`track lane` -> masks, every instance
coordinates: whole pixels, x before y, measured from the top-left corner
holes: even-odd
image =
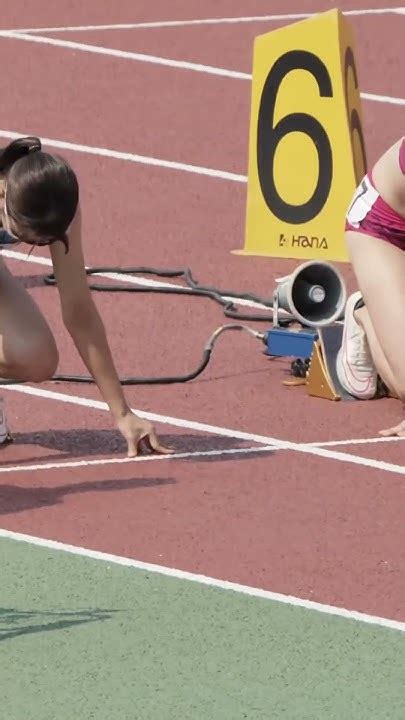
[[[339,473],[334,473],[328,460],[305,458],[305,471],[302,458],[292,453],[270,453],[261,459],[248,458],[188,461],[174,460],[97,468],[25,473],[14,479],[10,476],[0,476],[1,524],[4,528],[185,570],[373,614],[404,620],[404,544],[398,541],[403,534],[402,509],[403,479],[360,468],[355,471],[339,465]]]

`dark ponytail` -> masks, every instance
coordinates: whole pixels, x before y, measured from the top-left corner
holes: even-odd
[[[6,188],[6,210],[11,222],[11,230],[21,241],[37,245],[48,245],[60,240],[68,251],[68,242],[67,231],[75,216],[79,200],[79,189],[77,177],[71,167],[63,158],[43,152],[40,140],[36,137],[23,137],[12,142],[0,152],[0,173],[4,173]]]
[[[0,149],[0,173],[6,173],[17,160],[33,152],[40,151],[42,147],[40,139],[36,137],[23,137],[15,140],[10,143],[4,148]]]

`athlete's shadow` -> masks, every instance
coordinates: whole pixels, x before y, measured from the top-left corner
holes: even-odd
[[[41,287],[49,287],[45,282],[46,273],[44,274],[40,274],[22,275],[16,276],[17,280],[27,289],[31,289]],[[49,268],[49,272],[51,272],[52,268]]]
[[[121,434],[113,429],[90,430],[85,429],[50,431],[46,430],[34,432],[13,434],[14,442],[16,446],[22,445],[35,446],[52,450],[52,454],[45,456],[24,457],[19,463],[13,456],[12,445],[2,451],[0,457],[0,466],[14,465],[22,463],[40,463],[48,461],[59,461],[100,456],[124,457],[126,453],[126,444]],[[220,436],[199,434],[161,434],[158,429],[158,436],[161,443],[173,448],[176,453],[203,453],[214,451],[212,455],[198,455],[195,459],[199,462],[212,462],[247,459],[259,455],[271,454],[271,450],[264,452],[238,452],[234,454],[228,451],[243,448],[244,444],[232,438]],[[193,462],[193,457],[185,459]]]
[[[113,614],[119,612],[118,610],[99,610],[99,609],[76,611],[60,611],[38,612],[22,611],[11,608],[0,608],[0,642],[16,638],[20,636],[45,632],[61,630],[89,623],[104,621],[112,618]]]
[[[65,495],[93,492],[114,492],[120,490],[132,490],[142,488],[151,488],[176,483],[175,479],[170,477],[154,478],[147,477],[127,479],[86,481],[49,487],[45,486],[30,486],[26,487],[19,485],[0,484],[0,515],[13,514],[20,512],[63,503]]]

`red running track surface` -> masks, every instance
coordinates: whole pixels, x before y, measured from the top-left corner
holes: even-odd
[[[0,491],[3,527],[249,584],[380,615],[404,619],[404,532],[401,517],[402,475],[375,468],[279,450],[262,455],[162,461],[53,470],[2,473]],[[250,83],[2,38],[0,47],[4,89],[1,128],[246,174]],[[65,151],[81,179],[87,264],[189,266],[202,283],[268,296],[276,278],[297,264],[293,261],[236,257],[230,251],[243,246],[246,184],[227,180]],[[254,339],[231,334],[221,338],[208,369],[194,383],[176,386],[130,388],[127,394],[134,408],[298,442],[317,442],[370,437],[397,420],[400,411],[395,401],[332,403],[308,398],[302,389],[287,389],[281,384],[289,368],[285,361],[270,362]],[[224,319],[221,310],[208,300],[158,296],[97,296],[120,374],[156,375],[187,372],[197,366],[205,340]],[[20,464],[122,455],[125,450],[106,413],[6,392],[8,412],[17,443],[2,451],[0,469]],[[61,34],[53,36],[250,72],[253,34],[268,30],[268,25],[242,25]],[[230,2],[172,2],[169,17],[158,5],[121,3],[112,16],[110,2],[88,3],[14,3],[2,13],[3,28],[108,23],[247,14],[245,4]],[[401,97],[400,74],[402,17],[354,17],[361,84],[363,91]],[[60,372],[84,372],[62,324],[56,290],[43,287],[43,266],[12,260],[9,267],[28,285],[52,324],[61,352]],[[365,131],[371,161],[402,132],[402,106],[364,101]],[[241,447],[240,441],[158,424],[158,431],[180,451]],[[343,446],[344,452],[403,465],[403,443]],[[99,400],[95,387],[60,386],[54,389]],[[262,1],[249,3],[249,15],[269,12]],[[355,286],[350,267],[341,267],[350,289]],[[390,33],[390,46],[384,47],[382,29]],[[312,9],[310,1],[300,3],[300,12]],[[286,13],[285,2],[270,11]]]

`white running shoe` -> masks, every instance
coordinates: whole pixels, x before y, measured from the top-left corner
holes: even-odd
[[[9,443],[12,439],[8,428],[6,416],[4,408],[4,403],[2,399],[0,399],[0,446]]]
[[[354,315],[355,306],[362,297],[360,292],[354,292],[348,299],[346,303],[342,344],[336,359],[336,369],[339,382],[348,393],[359,399],[367,400],[376,396],[378,375],[374,363],[364,329],[356,321]]]

